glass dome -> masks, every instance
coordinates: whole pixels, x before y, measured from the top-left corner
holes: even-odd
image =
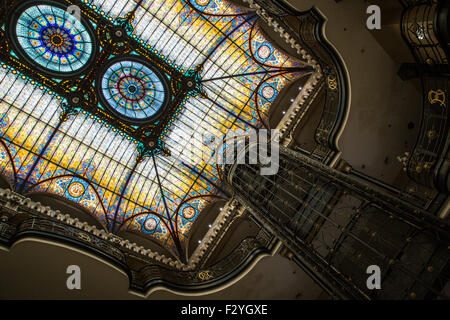
[[[285,87],[313,71],[307,64],[284,53],[267,39],[254,12],[221,0],[202,1],[168,0],[164,2],[103,0],[63,1],[79,3],[85,20],[74,23],[79,34],[75,35],[64,21],[71,19],[65,12],[67,6],[48,0],[16,0],[17,7],[8,20],[8,35],[21,64],[16,72],[11,72],[6,61],[0,68],[0,90],[4,95],[0,108],[0,158],[1,178],[29,193],[48,193],[73,202],[85,209],[110,232],[142,232],[178,257],[185,257],[193,227],[203,211],[218,200],[228,197],[216,164],[217,154],[215,146],[229,132],[240,133],[251,128],[260,128],[269,121],[271,104]],[[104,25],[113,30],[125,16],[129,16],[134,36],[118,37],[128,49],[135,49],[126,55],[119,53],[104,63],[102,59],[79,86],[71,81],[46,81],[41,85],[42,79],[52,80],[49,74],[73,79],[91,65],[99,50],[108,49],[107,32],[102,33]],[[64,117],[75,85],[89,100],[79,106],[84,111]],[[184,79],[195,73],[201,86],[202,94],[185,96]],[[144,143],[147,136],[150,142],[161,143],[170,155],[156,152],[149,155],[139,142]],[[64,64],[61,57],[79,51],[80,58],[73,63]],[[180,71],[169,73],[157,62],[162,59]],[[49,52],[49,58],[58,59],[56,63],[46,59],[44,54]],[[178,72],[185,74],[178,79]]]
[[[63,9],[55,6],[43,4],[29,6],[21,13],[17,21],[15,29],[18,42],[21,48],[32,61],[47,70],[63,73],[72,73],[78,71],[86,65],[92,56],[94,46],[92,42],[92,37],[86,26],[75,17]]]
[[[166,89],[162,78],[149,66],[140,61],[128,60],[121,60],[111,64],[103,75],[101,81],[101,92],[109,107],[115,112],[128,119],[135,120],[145,120],[154,117],[161,109],[165,103],[166,97]]]

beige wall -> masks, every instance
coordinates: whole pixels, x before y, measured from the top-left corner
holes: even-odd
[[[15,244],[11,250],[0,249],[0,299],[139,299],[141,298],[128,292],[128,277],[120,270],[92,256],[64,245],[52,243],[34,239],[26,239]],[[296,264],[280,256],[262,258],[250,272],[242,279],[230,287],[216,293],[197,297],[187,297],[164,291],[156,291],[150,295],[148,299],[295,299],[316,299],[324,296],[321,289],[316,285],[300,270]],[[78,265],[81,270],[81,290],[68,290],[66,286],[67,275],[66,270],[69,265]]]
[[[365,9],[372,3],[359,0],[345,0],[338,3],[331,0],[288,0],[288,2],[298,10],[307,10],[314,6],[326,17],[325,34],[328,39],[341,55],[349,75],[351,93],[350,110],[347,122],[339,142],[339,146],[343,153],[342,157],[357,169],[373,177],[392,183],[399,175],[403,175],[400,165],[396,159],[396,155],[401,155],[412,148],[415,142],[418,128],[422,102],[420,93],[412,82],[403,82],[397,75],[402,58],[396,57],[395,61],[389,54],[395,54],[392,49],[392,38],[398,39],[398,32],[393,31],[392,21],[396,11],[390,7],[382,8],[382,30],[369,31],[366,27],[367,14]],[[398,41],[399,52],[406,53],[405,44]],[[412,130],[408,129],[408,122],[413,122],[416,127]]]

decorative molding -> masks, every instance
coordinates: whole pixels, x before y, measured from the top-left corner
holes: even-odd
[[[280,143],[285,146],[289,146],[293,139],[291,135],[313,102],[319,91],[325,83],[326,101],[323,114],[315,133],[315,140],[317,144],[311,156],[325,163],[332,163],[339,153],[337,142],[348,115],[348,76],[341,58],[323,34],[323,26],[326,19],[314,8],[307,11],[301,12],[289,7],[284,1],[264,0],[245,0],[251,8],[256,10],[257,14],[271,26],[290,46],[296,50],[300,57],[311,65],[315,71],[310,77],[305,85],[294,100],[277,127],[280,131]],[[295,16],[299,24],[299,30],[295,31],[286,21],[285,16]]]
[[[245,209],[235,199],[231,198],[224,206],[222,210],[217,217],[211,227],[206,234],[194,252],[189,259],[188,266],[194,268],[198,267],[201,263],[205,261],[205,256],[209,256],[211,249],[212,244],[217,243],[219,239],[221,239],[231,224],[231,221],[238,215],[242,214]]]
[[[280,143],[286,147],[290,145],[293,139],[292,135],[295,129],[305,115],[308,111],[318,93],[323,86],[322,75],[319,71],[310,76],[300,92],[283,117],[275,129],[280,129]]]
[[[0,196],[1,214],[7,221],[9,217],[17,216],[20,213],[25,213],[30,216],[37,216],[44,215],[51,219],[79,229],[83,231],[87,234],[91,234],[112,244],[142,256],[148,259],[149,258],[157,262],[179,270],[185,269],[188,267],[179,261],[145,248],[104,230],[80,221],[76,218],[72,218],[69,214],[63,214],[58,210],[54,210],[47,206],[43,206],[40,202],[35,202],[29,198],[16,193],[8,189],[4,189],[0,188]]]
[[[214,243],[221,239],[226,232],[233,219],[235,219],[245,213],[245,208],[236,200],[232,198],[228,201],[203,239],[190,258],[187,264],[153,251],[114,234],[100,229],[85,222],[81,222],[78,218],[73,218],[68,214],[63,214],[58,210],[54,210],[8,189],[4,189],[0,188],[0,217],[3,222],[0,226],[0,237],[9,238],[14,234],[16,230],[13,224],[7,222],[17,215],[23,215],[34,218],[41,218],[45,216],[51,221],[58,222],[71,228],[75,228],[76,232],[69,228],[71,234],[76,234],[76,238],[81,241],[90,243],[96,239],[102,240],[123,251],[129,255],[133,255],[147,263],[156,263],[164,265],[168,268],[183,271],[196,270],[199,266],[200,262],[204,262]]]
[[[280,37],[286,41],[292,48],[296,50],[300,57],[313,67],[315,71],[309,78],[279,123],[276,128],[280,130],[280,142],[287,147],[291,142],[290,133],[289,128],[295,119],[296,122],[300,121],[309,108],[310,104],[306,105],[305,103],[315,87],[319,84],[321,78],[323,77],[320,65],[317,62],[297,41],[292,33],[292,30],[286,30],[282,27],[278,25],[277,21],[272,17],[273,11],[269,12],[262,8],[259,4],[252,0],[244,0],[252,9],[256,9],[256,13],[276,32],[278,33]],[[280,8],[277,12],[283,12]]]
[[[140,295],[145,295],[152,291],[162,287],[180,292],[207,292],[227,285],[253,265],[257,258],[270,253],[273,246],[273,237],[262,228],[257,236],[244,239],[236,249],[231,254],[207,269],[203,269],[195,263],[184,265],[180,262],[164,256],[117,236],[61,213],[23,196],[18,195],[10,190],[0,189],[0,244],[10,248],[17,240],[27,237],[45,238],[56,241],[70,244],[92,253],[124,271],[130,277],[130,289]],[[237,217],[246,211],[235,200],[231,200],[216,220],[217,224],[205,244],[211,245],[215,237],[222,235],[226,230],[225,226],[229,224],[227,219]],[[201,250],[197,255],[201,260],[205,251]],[[206,245],[204,248],[211,248]]]
[[[281,26],[277,22],[271,15],[271,14],[261,7],[259,4],[252,0],[243,0],[248,3],[250,8],[255,9],[257,14],[265,21],[266,21],[269,26],[273,27],[273,30],[279,34],[281,38],[285,40],[292,48],[296,50],[300,57],[313,67],[316,71],[317,69],[320,73],[320,67],[317,61],[313,59],[312,55],[308,52],[299,44],[295,38],[292,33],[286,30]]]
[[[253,261],[262,255],[271,254],[267,247],[270,243],[262,241],[264,237],[250,237],[243,240],[237,248],[228,256],[209,268],[205,269],[182,271],[175,271],[164,268],[151,265],[146,266],[138,271],[132,272],[131,281],[131,289],[138,292],[146,292],[146,296],[150,293],[151,289],[159,284],[164,283],[166,287],[177,292],[193,292],[199,290],[207,292],[216,288],[225,283],[229,283],[247,269]]]

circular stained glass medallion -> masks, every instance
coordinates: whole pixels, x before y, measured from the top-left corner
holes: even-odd
[[[18,44],[21,53],[25,53],[25,58],[31,59],[31,61],[46,71],[60,74],[65,73],[72,75],[82,71],[92,61],[94,49],[93,36],[92,32],[83,21],[81,21],[58,4],[51,5],[46,2],[35,1],[27,4],[17,10],[21,13],[13,19],[13,23],[12,30],[16,33],[13,37],[14,43]]]
[[[196,0],[196,3],[200,6],[205,6],[209,4],[210,0]]]
[[[77,198],[81,197],[84,193],[85,191],[85,187],[79,182],[73,182],[69,185],[68,190],[68,192],[72,197]]]
[[[257,50],[258,56],[262,59],[268,59],[271,54],[271,49],[266,45],[261,45],[263,46],[259,47],[258,52]]]
[[[166,103],[167,97],[167,85],[162,75],[143,60],[130,57],[125,59],[113,60],[107,67],[100,80],[101,89],[101,94],[106,104],[112,111],[128,120],[139,121],[148,120],[155,117],[163,108]]]
[[[156,220],[153,218],[148,218],[144,223],[144,228],[148,231],[154,231],[156,228],[158,224]]]
[[[184,218],[188,220],[192,219],[195,215],[196,214],[196,210],[192,207],[190,206],[183,208],[183,214]]]
[[[273,98],[275,94],[275,90],[272,86],[268,85],[269,86],[265,86],[262,90],[262,93],[263,97],[269,100]]]

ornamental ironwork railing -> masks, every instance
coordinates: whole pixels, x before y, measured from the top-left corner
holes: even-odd
[[[325,86],[325,101],[321,118],[315,133],[315,140],[317,145],[312,154],[315,158],[320,157],[327,162],[331,159],[338,150],[337,145],[338,133],[341,128],[347,112],[348,94],[348,81],[344,72],[342,63],[335,52],[331,48],[324,38],[321,30],[325,19],[314,9],[309,12],[297,17],[300,23],[299,34],[301,42],[319,63],[322,69]]]
[[[387,192],[373,187],[370,183],[356,179],[346,171],[341,172],[298,152],[280,146],[280,166],[277,175],[265,176],[259,175],[260,165],[235,164],[226,169],[228,180],[236,199],[247,206],[252,214],[258,219],[290,249],[297,262],[333,297],[341,299],[429,299],[438,297],[449,298],[447,293],[443,291],[448,282],[450,225],[419,207]],[[367,269],[372,266],[379,266],[382,286],[380,290],[371,290],[367,285]]]
[[[448,16],[442,16],[442,12],[448,9],[448,3],[444,1],[431,0],[425,1],[402,1],[404,8],[401,21],[401,29],[402,35],[417,63],[416,68],[421,77],[423,94],[423,110],[418,139],[407,163],[407,173],[411,179],[427,187],[437,189],[442,192],[449,192],[446,180],[448,173],[449,113],[450,71],[448,63],[449,54],[447,44],[448,40],[443,39],[443,27],[448,26]]]
[[[75,227],[63,224],[63,223],[43,218],[34,217],[19,224],[13,236],[13,239],[32,235],[36,235],[44,238],[47,237],[53,239],[58,238],[65,242],[75,244],[106,258],[114,263],[119,267],[126,268],[126,258],[123,252],[107,241],[86,232]]]
[[[448,64],[448,53],[446,47],[443,47],[440,38],[437,21],[441,6],[440,4],[446,1],[430,0],[425,1],[411,0],[409,1],[404,1],[405,8],[402,14],[401,27],[402,35],[409,46],[415,58],[418,63],[425,63],[429,65],[440,64]]]
[[[418,139],[409,160],[407,170],[408,175],[415,181],[428,187],[436,188],[443,192],[447,191],[447,182],[441,180],[446,178],[440,176],[440,170],[448,159],[449,129],[449,113],[448,94],[450,86],[450,78],[433,76],[424,76],[422,80],[423,92],[424,96],[423,100],[423,111]]]

